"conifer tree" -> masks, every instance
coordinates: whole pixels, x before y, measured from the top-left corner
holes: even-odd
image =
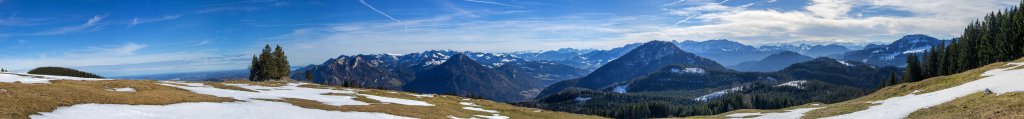
[[[290,67],[287,60],[287,56],[284,53],[283,48],[278,45],[277,45],[273,53],[273,57],[275,58],[273,62],[277,69],[273,71],[276,73],[273,77],[276,79],[281,79],[287,77],[291,73],[290,71]]]
[[[907,57],[907,65],[903,76],[904,81],[909,82],[915,82],[919,81],[924,78],[921,74],[921,67],[920,65],[918,56],[915,54],[909,54]]]
[[[249,80],[252,81],[259,81],[261,73],[262,68],[260,66],[259,58],[255,55],[253,55],[252,62],[252,63],[249,69],[250,69],[250,73]]]
[[[260,71],[259,80],[257,81],[264,81],[268,79],[275,78],[271,76],[274,76],[276,68],[278,68],[273,63],[276,59],[271,52],[271,48],[270,48],[269,44],[264,47],[264,48],[259,56]]]

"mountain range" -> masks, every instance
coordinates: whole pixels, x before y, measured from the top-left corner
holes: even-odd
[[[876,65],[887,66],[901,66],[905,65],[906,58],[907,54],[918,53],[922,53],[930,48],[939,44],[944,41],[925,35],[917,34],[915,35],[908,35],[901,38],[888,45],[882,46],[870,46],[864,49],[860,50],[843,53],[841,57],[846,60],[850,60],[863,62]]]

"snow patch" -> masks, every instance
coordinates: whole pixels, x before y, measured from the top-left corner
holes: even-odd
[[[176,87],[197,93],[211,95],[221,97],[229,97],[245,101],[252,101],[256,99],[278,99],[291,98],[306,99],[321,102],[327,105],[337,106],[348,105],[369,105],[368,103],[357,101],[353,99],[353,96],[325,95],[321,94],[329,93],[352,94],[356,93],[353,91],[343,91],[327,89],[319,89],[296,87],[300,84],[290,83],[289,84],[281,87],[271,87],[257,86],[242,84],[225,84],[253,90],[257,90],[260,92],[254,92],[231,90],[215,88],[207,86],[182,86],[166,84],[161,85]],[[165,81],[164,83],[173,83],[191,85],[195,85],[198,83],[186,83]],[[198,85],[202,85],[200,82]]]
[[[392,103],[404,105],[421,106],[434,106],[434,105],[429,103],[415,100],[402,99],[396,98],[385,97],[372,95],[364,94],[360,94],[358,95],[364,96],[368,98],[380,101],[386,103]]]
[[[133,88],[129,87],[125,87],[123,88],[116,88],[108,89],[109,91],[122,92],[135,92],[137,91]]]
[[[11,73],[0,73],[0,82],[6,82],[11,83],[15,82],[26,83],[50,83],[51,80],[111,80],[109,79],[87,78],[74,77],[62,76],[40,75],[33,74]]]
[[[501,114],[492,114],[491,116],[478,115],[474,115],[474,116],[490,119],[509,119],[509,117],[500,115]]]
[[[847,66],[854,66],[854,65],[849,63],[845,61],[837,61],[840,63]]]
[[[680,69],[674,68],[670,70],[673,73],[678,73],[676,74],[683,73],[701,74],[705,74],[707,72],[704,69],[700,68],[688,68]]]
[[[626,91],[629,85],[619,85],[621,86],[616,86],[613,90],[613,92],[618,93],[626,93]]]
[[[732,92],[743,90],[743,87],[735,87],[733,88],[732,88],[715,92],[698,97],[693,100],[698,101],[707,101],[711,99],[717,98],[729,93]]]
[[[418,98],[430,97],[434,97],[434,94],[410,94],[408,95],[414,96]]]
[[[459,102],[460,105],[466,106],[479,107],[479,105],[473,103],[467,102]]]
[[[754,119],[798,119],[802,116],[807,112],[817,109],[821,108],[820,107],[816,107],[814,108],[802,108],[790,110],[786,110],[786,112],[780,113],[736,113],[728,115],[727,116],[727,117],[732,118],[737,118],[750,116],[761,115],[753,118]]]
[[[804,89],[805,87],[801,86],[808,81],[804,80],[794,80],[796,81],[792,81],[780,84],[775,86],[776,87],[788,86],[793,87],[800,89]]]
[[[187,119],[237,119],[250,118],[255,119],[259,118],[278,119],[301,119],[334,118],[342,117],[349,118],[369,118],[400,119],[411,119],[411,118],[392,115],[383,113],[367,112],[344,112],[302,108],[286,103],[255,100],[241,102],[215,103],[208,102],[196,103],[182,103],[166,105],[131,105],[109,104],[81,104],[68,107],[61,107],[51,112],[42,112],[37,115],[31,115],[30,118],[54,119]]]
[[[994,69],[981,74],[984,78],[965,83],[961,85],[920,95],[912,93],[901,97],[895,97],[873,102],[879,104],[870,107],[867,109],[843,115],[836,116],[828,118],[839,119],[868,118],[875,119],[893,119],[904,118],[913,112],[922,109],[945,103],[964,96],[975,93],[982,92],[986,90],[990,90],[997,95],[1009,92],[1015,92],[1024,91],[1024,86],[1019,86],[1024,83],[1024,74],[1024,70],[1009,70],[1024,65],[1024,63],[1008,63],[1014,67],[1003,69]]]
[[[491,113],[499,113],[498,111],[490,110],[488,110],[476,107],[463,107],[463,109],[468,110],[477,111]]]
[[[577,97],[573,100],[580,102],[584,102],[588,101],[592,99],[591,97]]]

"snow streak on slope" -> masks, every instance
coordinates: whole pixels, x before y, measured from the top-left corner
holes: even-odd
[[[48,81],[53,80],[109,80],[107,79],[85,78],[74,77],[62,76],[38,75],[32,74],[10,73],[0,73],[0,82],[6,82],[11,83],[15,82],[26,83],[51,83]]]
[[[948,102],[961,97],[991,89],[992,93],[1000,94],[1012,92],[1024,91],[1024,86],[1020,86],[1024,83],[1024,70],[1010,70],[1024,65],[1024,63],[1010,63],[1007,65],[1013,65],[1011,68],[990,70],[982,74],[983,78],[954,87],[933,92],[918,95],[913,93],[905,96],[891,98],[874,102],[876,105],[869,107],[868,109],[848,114],[830,117],[836,119],[895,119],[904,118],[915,111]]]
[[[808,112],[812,110],[818,109],[821,107],[816,107],[812,108],[801,108],[790,110],[786,110],[786,112],[780,113],[738,113],[727,115],[727,117],[732,118],[737,118],[749,116],[753,116],[758,115],[757,117],[754,117],[754,119],[797,119],[804,115],[804,113]]]
[[[130,105],[108,104],[82,104],[69,107],[62,107],[57,109],[53,112],[44,112],[39,115],[31,115],[30,117],[34,119],[247,119],[316,119],[337,118],[342,117],[356,119],[375,119],[379,118],[400,119],[408,118],[381,113],[359,112],[341,112],[302,108],[286,103],[254,100],[245,102],[217,103],[204,102],[202,103],[183,103],[167,105]]]
[[[258,99],[276,99],[293,98],[311,100],[334,106],[351,105],[369,105],[369,103],[354,100],[354,95],[359,95],[386,103],[420,106],[434,106],[426,102],[362,94],[358,94],[354,89],[338,90],[297,87],[301,83],[292,83],[279,87],[271,87],[240,84],[225,84],[257,91],[255,92],[232,90],[217,88],[198,83],[192,83],[168,81],[162,81],[162,85],[175,87],[202,94],[234,98],[242,101],[221,103],[201,102],[182,103],[167,105],[134,105],[112,104],[80,104],[68,107],[61,107],[51,112],[45,112],[29,117],[47,119],[51,118],[68,119],[175,119],[181,118],[202,119],[265,118],[282,119],[338,118],[339,117],[360,119],[365,118],[408,118],[377,112],[345,112],[303,108],[288,103],[260,100]],[[326,94],[343,94],[341,95],[324,95]]]

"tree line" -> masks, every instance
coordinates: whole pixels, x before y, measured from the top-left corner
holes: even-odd
[[[270,47],[268,43],[257,57],[255,54],[253,57],[251,66],[249,66],[250,72],[249,80],[256,81],[281,80],[287,78],[290,74],[291,69],[287,59],[287,57],[283,51],[283,48],[278,45],[272,52]]]
[[[966,27],[961,37],[942,42],[923,53],[919,54],[909,54],[906,60],[907,64],[906,68],[901,79],[890,78],[890,85],[905,82],[917,82],[931,77],[947,75],[953,74],[977,68],[989,64],[997,62],[1009,61],[1024,57],[1024,29],[1024,12],[1019,11],[1024,8],[1024,1],[1016,7],[1002,10],[990,13],[984,17],[981,21],[975,21]]]
[[[68,68],[60,67],[41,67],[30,70],[26,73],[31,74],[49,75],[62,76],[81,77],[84,78],[104,78],[104,77],[91,73]]]

